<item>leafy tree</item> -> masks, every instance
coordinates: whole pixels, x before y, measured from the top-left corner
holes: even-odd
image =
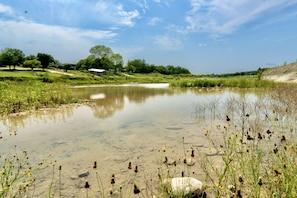
[[[34,60],[25,60],[23,66],[24,64],[24,68],[25,67],[31,68],[32,71],[34,68],[40,68],[42,66],[40,61],[36,59],[32,59]]]
[[[41,63],[43,69],[43,71],[46,67],[47,69],[50,63],[55,63],[55,61],[53,57],[51,55],[43,53],[38,53],[37,56],[38,59]]]
[[[76,67],[75,66],[74,64],[64,63],[66,64],[63,64],[62,68],[63,68],[65,72],[66,72],[72,68],[72,67]]]
[[[124,63],[122,55],[118,53],[115,53],[111,55],[111,60],[113,64],[113,68],[115,72],[121,71],[123,67],[123,61]]]
[[[87,70],[91,68],[94,60],[94,57],[92,56],[88,56],[88,57],[79,61],[76,65],[78,70]]]
[[[92,54],[90,55],[93,55],[95,59],[98,58],[100,59],[105,58],[111,58],[111,57],[113,53],[112,49],[103,45],[97,45],[93,47],[88,51]]]
[[[142,59],[134,59],[136,60],[128,61],[127,68],[127,69],[129,72],[142,73],[149,73],[149,68],[148,70],[149,65],[144,62],[146,61]]]
[[[25,57],[25,60],[35,60],[36,59],[37,61],[37,57],[34,55],[29,55]]]
[[[2,51],[0,55],[0,65],[10,66],[9,67],[10,70],[12,65],[14,67],[14,70],[17,65],[22,65],[23,61],[24,61],[25,55],[21,50],[13,48],[7,48],[3,50]]]
[[[155,71],[159,72],[157,73],[168,75],[169,73],[166,67],[161,65],[159,66],[155,66],[154,69],[155,67]]]

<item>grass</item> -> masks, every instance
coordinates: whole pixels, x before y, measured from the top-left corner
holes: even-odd
[[[27,81],[20,83],[13,81],[5,81],[0,83],[0,114],[5,114],[16,113],[24,111],[36,110],[40,108],[49,107],[57,107],[58,105],[77,102],[77,99],[73,98],[71,93],[69,87],[62,84],[58,84],[44,83],[37,81]]]
[[[177,87],[202,87],[206,88],[219,87],[227,87],[248,88],[273,88],[280,84],[282,84],[271,81],[265,80],[259,80],[257,76],[238,76],[234,77],[230,77],[212,78],[198,77],[200,78],[189,78],[181,79],[176,81],[170,82],[170,86]]]
[[[297,91],[295,86],[278,88],[269,98],[264,98],[254,103],[245,98],[232,98],[224,104],[226,114],[229,118],[215,125],[215,120],[212,121],[213,126],[204,133],[210,143],[211,153],[200,150],[200,157],[201,167],[205,174],[205,182],[209,184],[208,193],[216,197],[297,197],[297,169],[295,165],[297,157],[296,138],[297,127],[296,116],[296,102],[294,104],[290,101],[296,101],[296,95],[287,96],[287,92]],[[220,161],[219,165],[212,162],[215,158]]]

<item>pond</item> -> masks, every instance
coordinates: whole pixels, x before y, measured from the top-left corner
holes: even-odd
[[[143,191],[147,188],[148,182],[154,181],[157,177],[157,173],[161,169],[165,151],[180,164],[174,167],[174,173],[179,177],[185,168],[182,162],[185,155],[190,155],[192,148],[208,149],[209,145],[205,137],[205,132],[209,126],[208,113],[196,111],[202,111],[201,106],[208,108],[224,101],[231,96],[246,97],[256,99],[255,91],[231,90],[210,90],[169,88],[168,84],[128,84],[130,85],[112,86],[78,87],[72,89],[75,95],[86,101],[84,104],[74,104],[55,109],[40,110],[26,115],[21,114],[2,118],[0,129],[5,140],[1,142],[0,152],[2,156],[14,152],[14,146],[17,145],[16,151],[28,151],[31,160],[35,163],[46,158],[50,167],[38,172],[34,195],[42,197],[50,192],[58,195],[60,190],[63,197],[86,197],[86,189],[83,188],[86,180],[90,183],[91,187],[88,191],[89,196],[98,197],[103,190],[105,194],[114,188],[118,189],[122,186],[126,189],[125,193],[132,194],[131,189],[136,182]],[[186,168],[187,173],[199,179],[203,176],[199,171],[199,166],[191,166],[190,169]],[[218,109],[215,113],[216,118],[224,122],[226,114]],[[116,180],[114,185],[109,184],[114,173]],[[55,185],[55,190],[49,190],[52,180]],[[96,160],[97,170],[92,169]],[[132,170],[127,169],[131,161]],[[137,165],[138,174],[134,173]],[[62,181],[58,188],[57,185],[58,181]],[[51,163],[56,164],[52,169]],[[57,170],[61,165],[61,171]]]

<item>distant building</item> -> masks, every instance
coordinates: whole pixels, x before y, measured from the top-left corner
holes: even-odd
[[[105,69],[101,69],[91,68],[92,69],[88,69],[88,71],[98,76],[101,76],[105,74],[106,72],[106,70]]]

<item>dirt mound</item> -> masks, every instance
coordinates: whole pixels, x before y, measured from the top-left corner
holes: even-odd
[[[263,73],[263,79],[271,80],[279,82],[293,82],[297,83],[297,62],[293,62],[293,63],[283,66],[279,66],[265,70]]]

